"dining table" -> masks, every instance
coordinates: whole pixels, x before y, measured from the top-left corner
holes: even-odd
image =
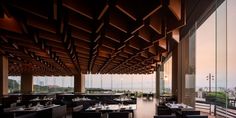
[[[116,98],[112,100],[119,102],[132,101],[132,99],[128,98]]]
[[[15,108],[14,110],[14,108],[10,109],[4,109],[4,112],[8,113],[12,113],[25,112],[37,112],[53,108],[58,107],[61,105],[52,104],[50,105],[46,105],[48,106],[42,105],[38,105],[30,107],[26,107],[24,106]]]
[[[112,104],[108,105],[95,105],[90,107],[85,110],[88,111],[94,111],[98,110],[103,111],[114,111],[125,110],[130,111],[131,110],[135,110],[137,107],[137,105],[135,104],[124,105],[120,104]]]
[[[177,109],[186,110],[190,110],[194,109],[194,108],[188,105],[181,103],[166,103],[165,105],[171,109]]]

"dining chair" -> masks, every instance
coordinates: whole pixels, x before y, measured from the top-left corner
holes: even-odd
[[[72,118],[77,118],[77,114],[79,114],[83,109],[83,105],[78,105],[80,106],[73,107]]]
[[[111,112],[108,114],[108,118],[129,118],[129,112]]]
[[[52,109],[52,118],[63,118],[61,117],[65,118],[67,113],[67,106],[65,105],[61,105],[63,106],[56,107]]]
[[[83,105],[79,105],[75,107],[73,107],[73,112],[79,112],[83,109]]]
[[[204,115],[186,115],[186,118],[208,118],[208,116]]]
[[[184,116],[184,117],[188,115],[200,115],[200,111],[180,111],[182,112],[182,116]]]
[[[157,106],[157,115],[171,115],[171,111],[168,107],[164,106]]]
[[[35,113],[27,113],[27,114],[16,116],[14,117],[17,118],[35,118],[37,114]]]
[[[76,118],[101,118],[102,117],[102,113],[100,112],[79,112],[76,116]]]
[[[182,118],[187,116],[188,115],[200,115],[200,111],[177,111],[176,114],[177,118]]]
[[[155,115],[154,118],[176,118],[176,116],[174,115]]]

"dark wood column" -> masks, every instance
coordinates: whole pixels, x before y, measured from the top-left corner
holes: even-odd
[[[177,91],[178,93],[177,85],[178,87],[178,47],[176,47],[172,52],[172,95],[178,96],[176,95],[178,95]]]
[[[8,60],[7,56],[0,55],[0,93],[1,95],[5,95],[8,94]]]
[[[78,75],[74,75],[74,92],[83,93],[85,92],[85,75],[83,74],[76,74]]]
[[[32,93],[33,91],[33,77],[32,73],[23,73],[21,76],[21,92],[23,93],[27,93],[25,94],[29,93]]]
[[[158,67],[157,63],[156,65],[156,98],[158,98],[159,100],[160,96],[160,67]]]

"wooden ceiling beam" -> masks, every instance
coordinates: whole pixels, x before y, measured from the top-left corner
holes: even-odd
[[[41,19],[41,20],[37,18],[29,17],[28,17],[27,21],[27,25],[40,29],[44,31],[50,32],[56,34],[57,30],[56,32],[56,25],[55,27],[54,23],[51,23],[47,20]]]
[[[150,16],[149,23],[149,27],[153,29],[153,30],[159,34],[162,34],[163,24],[163,15],[162,17],[161,12],[156,13],[158,14],[152,14],[154,15]]]
[[[149,57],[146,51],[142,51],[144,52],[141,52],[140,56],[145,57],[143,58],[148,58]]]
[[[168,7],[176,17],[178,20],[181,20],[181,0],[169,0],[169,3]]]
[[[163,49],[167,50],[167,42],[165,38],[163,38],[158,41],[159,45],[159,47],[163,48]]]
[[[121,5],[120,6],[118,2],[116,6],[115,4],[115,7],[125,14],[133,20],[136,21],[137,20],[136,15],[129,11],[131,10],[123,8]],[[117,1],[120,2],[122,1]]]
[[[109,25],[110,25],[116,28],[125,33],[128,33],[129,28],[128,25],[129,23],[127,19],[123,16],[117,12],[111,12],[109,16]]]
[[[144,21],[137,20],[135,23],[133,23],[131,28],[129,29],[132,35],[133,34],[137,32],[137,31],[144,27]]]
[[[6,16],[4,18],[0,18],[0,29],[2,29],[13,32],[19,33],[23,33],[22,30],[21,25],[17,22],[18,21],[13,18],[10,18]]]
[[[53,0],[53,19],[56,20],[58,19],[58,0]]]
[[[148,53],[149,52],[154,55],[158,54],[157,53],[157,50],[154,45],[152,46],[148,49]]]
[[[180,40],[180,34],[179,29],[177,29],[173,31],[172,33],[172,37],[178,44]]]
[[[103,27],[104,26],[104,22],[100,22],[102,23],[99,23],[97,28],[96,29],[95,33],[99,33]],[[95,40],[95,42],[96,42],[96,41]]]
[[[24,53],[25,51],[22,53],[20,54],[22,54],[30,56],[31,57],[30,61],[32,58],[37,62],[39,62],[39,61],[43,64],[45,65],[43,66],[47,66],[48,68],[48,66],[53,68],[50,69],[54,68],[56,68],[52,66],[53,65],[45,61],[39,60],[42,59],[44,58],[40,56],[42,55],[38,56],[37,54],[36,56],[34,52],[26,51],[29,53]],[[21,49],[23,49],[22,46]],[[25,49],[27,50],[28,49],[24,48]],[[14,50],[13,52],[15,52]],[[47,57],[46,59],[48,59]],[[20,51],[20,50],[19,49],[19,51]],[[39,56],[39,59],[38,58]],[[58,71],[59,71],[59,70],[58,69]],[[50,66],[49,66],[49,65],[50,65]]]
[[[98,48],[100,48],[101,43],[103,39],[101,38],[105,36],[101,36],[104,35],[104,29],[105,25],[108,25],[104,23],[107,17],[103,16],[106,18],[100,20],[96,20],[95,22],[95,26],[96,26],[94,30],[96,32],[94,33],[93,31],[93,34],[91,38],[92,42],[91,40],[90,47],[90,53],[89,51],[90,55],[89,58],[88,71],[92,72],[94,67],[94,64],[98,54]],[[100,15],[104,15],[105,13],[104,14],[100,14]],[[106,9],[105,9],[106,11],[108,10]]]
[[[115,35],[109,36],[109,34],[104,36],[106,37],[106,38],[116,42],[119,43],[121,42],[119,41],[121,40],[111,37]]]
[[[140,44],[136,41],[139,39],[134,38],[134,39],[129,41],[128,46],[133,48],[137,50],[140,50],[141,48]]]
[[[101,20],[101,19],[108,10],[109,6],[108,3],[106,3],[102,10],[99,14],[97,18],[97,20]]]
[[[153,14],[162,8],[162,5],[156,5],[158,6],[154,6],[156,7],[146,15],[144,16],[142,20],[145,20]]]
[[[137,53],[133,56],[132,56],[129,58],[125,60],[122,59],[121,61],[122,61],[119,65],[114,68],[108,71],[110,72],[107,73],[114,73],[112,72],[116,70],[125,64],[126,62],[127,64],[127,61],[131,60],[140,54],[138,53]]]
[[[76,17],[75,15],[69,15],[69,19],[68,24],[76,28],[86,32],[88,33],[92,33],[92,29],[93,31],[92,26],[92,22],[90,20],[84,19],[80,17]]]
[[[48,12],[47,14],[48,10],[47,12],[48,9],[47,8],[46,10],[47,6],[50,6],[50,1],[45,0],[42,2],[41,0],[41,3],[33,1],[30,1],[32,2],[26,0],[22,1],[19,1],[15,0],[12,4],[11,2],[11,6],[12,6],[22,11],[33,15],[44,19],[48,19],[49,17]],[[42,3],[44,2],[44,4],[40,4]],[[46,8],[45,7],[46,5]]]
[[[147,66],[142,66],[141,68],[131,69],[133,70],[129,72],[131,73],[135,73],[138,72],[145,73],[150,72],[148,71],[150,67],[150,65],[145,65]],[[142,71],[143,71],[144,72],[142,72]],[[123,71],[123,73],[124,73],[124,72]]]
[[[139,37],[145,41],[147,42],[151,42],[152,35],[148,29],[146,28],[142,28],[140,31],[139,29],[138,36]]]
[[[129,58],[129,55],[123,52],[124,53],[120,53],[119,56],[126,58]]]
[[[34,38],[38,40],[40,40],[36,38],[41,38],[49,40],[53,42],[60,43],[62,43],[61,39],[60,41],[61,37],[55,34],[54,34],[47,32],[43,31],[39,31],[38,36],[36,33]]]
[[[130,1],[125,0],[113,1],[102,0],[98,1],[88,0],[61,0],[63,1],[53,0],[49,1],[45,0],[30,2],[26,0],[20,1],[13,0],[12,3],[5,1],[4,7],[3,18],[14,18],[20,29],[16,34],[12,29],[8,30],[0,24],[1,35],[7,38],[7,40],[1,37],[1,48],[4,52],[8,50],[13,50],[9,56],[12,61],[10,62],[13,66],[16,57],[25,58],[27,62],[22,62],[23,64],[30,63],[29,65],[40,64],[41,70],[35,67],[31,67],[38,74],[49,74],[49,72],[56,74],[74,74],[83,73],[89,71],[93,73],[126,73],[130,72],[135,73],[148,73],[153,71],[153,66],[148,65],[160,61],[160,56],[166,56],[179,39],[179,29],[186,24],[185,7],[184,0],[171,0],[167,1],[163,0],[147,0]],[[11,73],[17,73],[28,69],[23,67],[22,70],[15,70]],[[134,70],[145,66],[145,68],[132,72]],[[150,57],[155,57],[151,60],[146,60]],[[57,73],[55,68],[61,71]],[[130,68],[128,67],[135,65],[135,67]],[[140,63],[139,65],[135,64]]]
[[[113,43],[107,39],[105,39],[102,44],[102,46],[106,47],[110,49],[115,50],[117,48],[115,48]]]
[[[90,4],[86,3],[86,0],[79,0],[81,1],[73,0],[62,0],[62,5],[67,8],[84,16],[92,20],[93,20],[93,16],[92,7],[90,6],[88,5]]]
[[[131,60],[135,57],[139,55],[141,55],[139,54],[143,52],[143,50],[140,51],[135,54],[137,55],[131,56],[131,57],[127,59],[122,63],[118,66],[110,70],[108,73],[111,73],[112,72],[121,66],[123,66],[127,61]],[[150,47],[151,47],[151,46],[150,45]]]

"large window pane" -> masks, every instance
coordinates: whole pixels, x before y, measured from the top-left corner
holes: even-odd
[[[87,89],[91,88],[96,89],[100,89],[120,91],[128,91],[139,92],[143,92],[150,93],[150,92],[154,93],[155,91],[155,74],[89,74],[85,75],[85,86]]]
[[[8,89],[9,91],[7,92],[12,93],[20,93],[21,83],[21,77],[19,76],[8,76]]]
[[[229,99],[229,105],[230,110],[235,109],[236,109],[236,104],[235,105],[234,101],[236,98],[236,68],[235,70],[236,64],[236,53],[235,49],[236,39],[235,33],[236,19],[236,14],[235,10],[236,2],[235,0],[228,0],[227,3],[227,25],[228,23],[227,28],[227,54],[228,68],[227,76],[228,74],[227,83],[228,89],[229,95],[228,93]],[[234,111],[236,114],[236,110]]]
[[[49,93],[47,92],[51,93],[52,91],[52,93],[63,92],[73,92],[74,86],[74,77],[68,76],[34,76],[33,78],[34,92],[39,93]]]
[[[215,84],[216,86],[216,81],[215,77],[216,73],[216,35],[215,36],[216,30],[216,26],[215,21],[216,21],[215,17],[215,13],[211,14],[208,19],[197,29],[196,34],[196,87],[195,92],[196,90],[196,101],[195,105],[196,109],[201,111],[204,112],[208,112],[209,114],[209,111],[214,112],[214,109],[210,107],[207,109],[202,109],[201,105],[204,104],[208,105],[215,101],[213,101],[207,98],[213,98],[212,93],[214,93],[216,89]]]
[[[234,47],[235,42],[234,29],[236,17],[235,10],[234,8],[236,4],[235,0],[227,0],[223,2],[204,24],[198,29],[197,42],[197,46],[202,47],[197,49],[197,53],[196,57],[197,61],[197,84],[196,82],[197,88],[197,102],[203,101],[207,104],[211,104],[214,109],[211,109],[211,112],[214,112],[216,116],[229,117],[229,113],[232,117],[236,117],[235,104],[232,103],[235,102],[235,81],[234,77],[235,77],[234,73],[235,63],[235,45]]]
[[[226,1],[225,1],[217,8],[216,13],[216,83],[217,92],[215,94],[215,105],[223,108],[227,108],[227,68],[227,46],[226,48],[227,44],[226,23],[226,10],[227,6],[226,5]],[[220,114],[222,113],[218,112],[218,108],[217,106],[216,114]]]
[[[112,82],[110,76],[107,74],[106,74],[102,76],[102,88],[105,89],[111,89],[109,90],[113,89],[110,87],[112,86],[111,83]]]
[[[164,64],[164,72],[163,83],[164,81],[163,93],[161,94],[171,94],[172,92],[172,57],[169,57]]]

